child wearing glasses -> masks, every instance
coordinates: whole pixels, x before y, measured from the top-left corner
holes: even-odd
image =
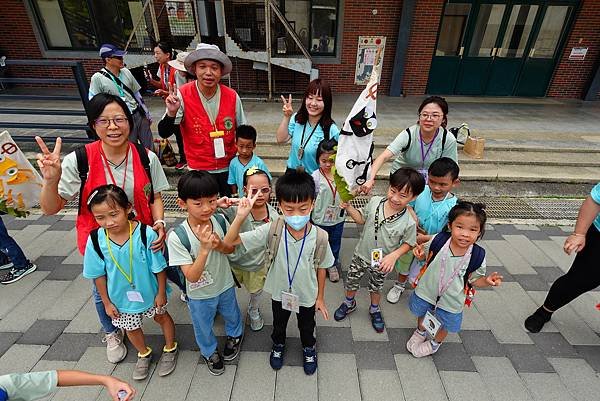
[[[246,288],[250,295],[248,310],[251,331],[260,331],[264,325],[264,320],[259,309],[259,299],[262,293],[267,273],[267,269],[264,263],[264,250],[242,251],[241,246],[238,251],[229,255],[230,263],[238,281]],[[249,215],[240,228],[240,232],[248,232],[274,220],[279,216],[277,210],[269,204],[271,193],[271,183],[269,173],[253,166],[244,172],[242,183],[243,193],[249,197],[258,195]],[[220,205],[222,213],[226,216],[230,223],[234,221],[237,211],[237,206],[228,207],[224,202]]]
[[[231,191],[233,197],[237,197],[238,192],[244,187],[244,172],[251,167],[257,168],[266,173],[270,181],[272,178],[265,164],[261,158],[254,153],[256,146],[257,133],[254,127],[247,125],[241,125],[236,128],[236,136],[237,156],[232,159],[229,166],[229,170],[228,183],[231,187]]]

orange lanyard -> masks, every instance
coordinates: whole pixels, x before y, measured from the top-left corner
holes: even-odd
[[[326,180],[332,192],[333,196],[332,205],[335,205],[335,201],[337,192],[337,187],[333,185],[321,168],[318,169]]]
[[[108,161],[102,148],[100,146],[100,150],[103,161],[108,171],[113,184],[117,187],[117,184]],[[129,151],[129,147],[126,154],[125,162],[124,160],[125,166],[125,168],[123,180],[123,184],[121,187],[125,192],[125,187],[127,176],[128,159]]]

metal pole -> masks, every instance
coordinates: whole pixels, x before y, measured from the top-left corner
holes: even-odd
[[[265,29],[266,39],[267,61],[268,85],[268,100],[271,101],[272,99],[272,76],[271,53],[271,28],[270,5],[270,0],[265,0]]]

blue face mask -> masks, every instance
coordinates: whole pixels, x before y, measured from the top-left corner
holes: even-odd
[[[295,230],[300,230],[305,227],[308,223],[310,219],[310,213],[309,215],[299,216],[285,216],[284,214],[284,219],[287,224]]]

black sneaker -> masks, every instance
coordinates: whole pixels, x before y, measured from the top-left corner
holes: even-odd
[[[226,361],[232,361],[238,356],[240,351],[243,338],[243,333],[239,337],[235,337],[227,336],[226,342],[223,353],[223,359]]]
[[[305,374],[310,375],[314,374],[317,369],[317,359],[316,346],[310,347],[303,347],[303,356],[304,358],[303,363],[303,367]]]
[[[7,255],[0,251],[0,270],[4,270],[13,267],[13,263],[10,260]]]
[[[282,368],[284,359],[285,345],[283,344],[273,344],[273,346],[270,355],[270,366],[275,370],[279,370]]]
[[[537,333],[541,331],[546,322],[550,320],[551,315],[549,312],[546,317],[546,315],[538,309],[531,315],[525,320],[524,325],[527,330],[532,333]]]
[[[346,318],[347,315],[352,312],[356,309],[357,304],[355,300],[354,299],[351,306],[347,306],[346,302],[342,302],[342,303],[338,309],[334,312],[334,318],[336,321],[340,321]]]
[[[225,370],[224,364],[220,354],[216,351],[209,357],[211,358],[206,358],[202,356],[207,365],[209,372],[213,375],[217,376],[223,374]]]
[[[18,269],[13,267],[9,272],[4,275],[0,277],[0,284],[8,284],[13,283],[19,280],[24,277],[24,276],[33,272],[37,269],[36,265],[30,262],[26,267]]]

